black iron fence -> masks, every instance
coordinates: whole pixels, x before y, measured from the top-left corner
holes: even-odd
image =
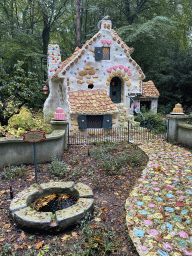
[[[92,128],[71,133],[68,128],[68,146],[71,145],[75,145],[90,144],[94,143],[107,141],[109,142],[124,141],[131,142],[135,142],[147,140],[162,139],[167,140],[168,138],[168,129],[169,123],[166,121],[158,123],[147,122],[143,122],[139,125],[128,121],[127,125],[126,127],[122,127],[105,129],[101,128],[95,129]]]
[[[106,141],[111,142],[121,141],[134,142],[142,141],[146,140],[161,139],[167,140],[168,138],[168,122],[166,121],[158,123],[147,122],[143,122],[139,125],[128,121],[127,126],[125,127],[111,128],[107,129],[99,128],[89,128],[85,130],[77,131],[76,132],[76,133],[68,131],[68,145],[74,145],[89,144]]]

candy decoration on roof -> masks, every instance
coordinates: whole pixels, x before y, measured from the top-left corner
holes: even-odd
[[[61,61],[60,50],[59,45],[55,44],[49,44],[48,49],[48,63],[47,61],[48,67],[48,75],[53,75],[58,68],[61,67]]]
[[[81,48],[77,47],[75,48],[75,52],[79,50]]]

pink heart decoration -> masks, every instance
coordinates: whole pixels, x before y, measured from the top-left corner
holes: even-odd
[[[122,70],[124,67],[124,65],[119,65],[119,68]]]
[[[114,70],[117,70],[117,67],[119,66],[115,65],[113,67]]]
[[[127,73],[129,77],[130,75],[131,77],[132,73],[129,69]]]
[[[109,46],[112,42],[112,40],[108,40],[110,39],[106,40],[106,41]]]
[[[124,71],[127,72],[128,70],[128,68],[126,67],[124,67]]]
[[[104,45],[107,41],[106,39],[101,39],[101,43]]]
[[[107,72],[111,73],[112,69],[112,67],[111,67],[107,69]]]

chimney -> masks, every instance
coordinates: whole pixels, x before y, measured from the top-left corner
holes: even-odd
[[[58,44],[49,44],[48,47],[48,62],[47,60],[48,68],[48,75],[51,75],[52,76],[61,65],[61,62],[60,49]]]
[[[101,20],[101,30],[111,30],[112,28],[112,24],[111,20],[105,20],[105,18]]]

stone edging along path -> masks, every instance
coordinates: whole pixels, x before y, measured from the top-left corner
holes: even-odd
[[[92,211],[94,202],[92,189],[86,185],[82,183],[77,183],[75,186],[74,182],[50,182],[48,183],[43,183],[39,185],[35,184],[17,194],[15,198],[11,202],[9,210],[15,222],[19,225],[23,227],[31,228],[35,229],[48,230],[55,227],[58,229],[63,229],[71,225],[76,224],[84,217],[86,212]],[[39,212],[29,207],[32,201],[40,197],[59,193],[64,193],[69,194],[74,197],[78,199],[77,203],[68,208],[61,210],[59,210],[54,214],[50,212]]]
[[[140,179],[138,180],[128,198],[125,207],[127,212],[126,217],[126,222],[130,236],[140,256],[173,256],[192,255],[192,153],[180,147],[173,145],[161,140],[157,141],[147,141],[138,146],[149,156],[149,161],[146,168],[143,171]]]

